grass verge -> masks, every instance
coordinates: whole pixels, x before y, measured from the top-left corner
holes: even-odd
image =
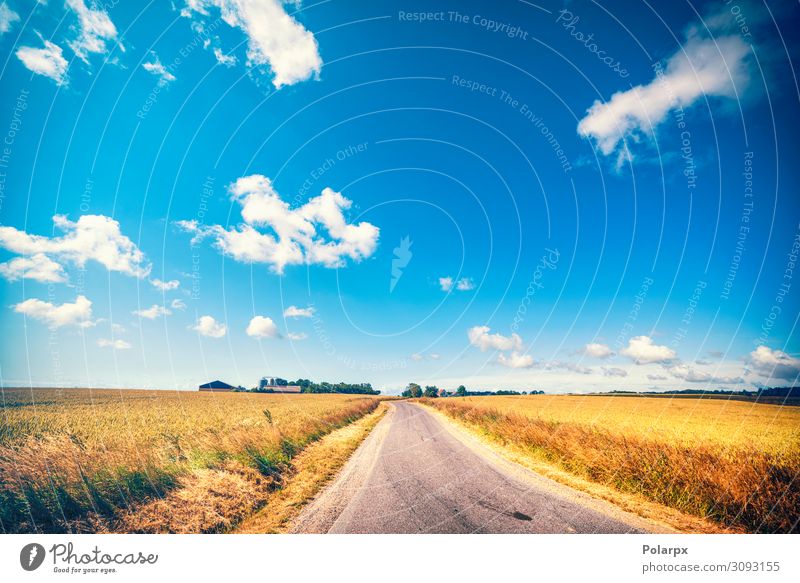
[[[477,400],[448,399],[444,400],[423,399],[422,403],[443,413],[530,461],[553,468],[549,476],[563,482],[571,479],[571,484],[594,494],[603,491],[607,499],[615,497],[615,492],[626,495],[627,509],[643,515],[644,505],[635,503],[636,497],[713,523],[726,530],[754,532],[794,532],[797,528],[800,498],[796,477],[800,466],[800,455],[795,451],[771,454],[762,450],[701,444],[683,445],[659,440],[657,435],[621,435],[594,425],[546,420],[528,415],[500,411]],[[698,531],[690,522],[679,529]]]

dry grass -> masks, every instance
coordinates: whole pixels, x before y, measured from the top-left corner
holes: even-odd
[[[216,532],[230,528],[262,505],[270,492],[280,486],[291,459],[308,444],[374,410],[379,401],[372,397],[349,395],[279,395],[113,390],[5,390],[0,427],[0,526],[4,532],[76,532],[91,531],[154,532]]]
[[[798,408],[700,399],[657,399],[610,397],[533,396],[422,400],[428,405],[479,430],[496,441],[524,449],[529,456],[606,487],[633,494],[695,516],[713,520],[723,527],[754,532],[791,532],[797,529],[800,510],[800,414]]]
[[[292,470],[285,487],[272,493],[261,510],[247,519],[236,529],[236,533],[282,533],[287,532],[293,519],[297,517],[303,508],[337,473],[384,415],[387,409],[384,404],[379,409],[351,424],[333,432],[307,448],[292,461]]]

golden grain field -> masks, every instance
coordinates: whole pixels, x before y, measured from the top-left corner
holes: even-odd
[[[424,399],[424,403],[463,422],[496,441],[523,449],[525,454],[596,483],[711,520],[724,527],[752,532],[796,532],[800,515],[800,408],[720,399],[577,396],[550,396],[538,395]]]
[[[260,508],[271,491],[279,487],[290,460],[308,444],[375,409],[380,400],[369,396],[321,394],[281,395],[234,393],[229,394],[168,391],[62,389],[3,389],[0,409],[0,527],[5,532],[223,532]]]

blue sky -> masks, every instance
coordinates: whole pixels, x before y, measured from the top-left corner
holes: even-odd
[[[0,7],[2,62],[0,189],[0,319],[6,338],[0,351],[2,385],[191,388],[214,377],[252,387],[261,375],[370,382],[393,393],[411,381],[445,387],[543,389],[551,392],[685,388],[743,388],[794,383],[800,373],[796,257],[800,243],[796,123],[799,108],[797,8],[779,3],[612,3],[444,2],[299,2],[215,0],[163,3],[5,0]]]

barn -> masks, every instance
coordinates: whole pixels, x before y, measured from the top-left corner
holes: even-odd
[[[201,391],[220,392],[233,391],[237,388],[220,380],[216,380],[208,383],[199,385],[199,390]]]

